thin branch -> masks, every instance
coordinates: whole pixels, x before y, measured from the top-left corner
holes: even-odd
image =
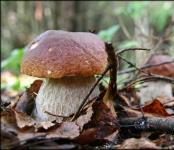
[[[148,74],[142,70],[135,65],[131,62],[122,57],[123,56],[118,55],[118,57],[119,57],[127,63],[132,66],[137,70],[140,70],[138,71],[145,73],[143,74]]]
[[[164,80],[168,82],[174,83],[174,79],[173,79],[169,77],[164,76],[151,73],[147,73],[141,69],[139,68],[131,62],[122,57],[123,56],[118,55],[118,57],[119,57],[132,66],[136,69],[139,70],[139,71],[145,73],[143,74],[148,76],[146,77],[153,79],[157,79]]]
[[[138,79],[133,81],[132,83],[131,80],[132,82],[132,79],[127,82],[129,84],[125,85],[127,86],[122,89],[122,90],[131,86],[139,82],[140,82],[144,81],[142,82],[147,81],[153,81],[154,79],[163,80],[170,83],[174,84],[174,79],[169,78],[167,77],[161,76],[155,75],[157,76],[148,76],[141,78]],[[130,84],[129,81],[130,82],[131,82]]]
[[[74,121],[79,115],[81,111],[85,105],[86,102],[89,97],[98,84],[104,76],[108,71],[110,68],[110,67],[109,65],[98,79],[87,95],[82,102],[74,116],[73,115],[72,121]]]
[[[167,61],[165,62],[152,65],[146,65],[140,68],[141,69],[143,69],[155,67],[166,64],[174,63],[174,60],[170,60],[172,61]],[[121,74],[133,72],[137,70],[138,69],[133,68],[129,68],[131,69],[121,70],[123,71],[118,71],[118,74]]]
[[[133,36],[132,38],[126,27],[121,17],[118,15],[119,25],[120,23],[121,29],[122,29],[124,34],[125,34],[128,39],[133,39]]]
[[[53,114],[47,111],[44,112],[48,114],[49,114],[49,115],[57,117],[68,118],[70,116],[64,116]]]
[[[126,49],[119,50],[115,53],[118,54],[122,54],[123,52],[130,51],[141,50],[150,51],[150,49],[144,48],[128,48]]]

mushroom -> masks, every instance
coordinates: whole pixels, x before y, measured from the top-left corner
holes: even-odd
[[[172,86],[172,84],[168,82],[160,80],[156,80],[154,81],[150,81],[143,83],[143,87],[140,88],[140,92],[138,92],[139,98],[140,96],[141,103],[144,103],[148,101],[152,100],[156,98],[161,98],[159,97],[163,98],[159,100],[162,102],[166,102],[173,99]],[[160,63],[168,62],[173,60],[170,56],[166,55],[158,54],[153,54],[144,65],[142,70],[147,73],[150,73],[167,77],[174,78],[174,62],[172,63],[162,64]],[[144,66],[153,66],[147,68]],[[162,65],[157,65],[160,64]]]
[[[44,121],[50,121],[55,119],[59,122],[62,122],[63,117],[67,117],[75,113],[78,109],[82,101],[96,81],[95,74],[101,74],[105,69],[107,65],[107,55],[105,51],[105,46],[103,41],[98,38],[96,34],[85,32],[71,32],[59,30],[48,30],[39,36],[32,42],[27,46],[26,51],[21,64],[21,72],[28,75],[43,78],[43,82],[41,86],[35,101],[36,105],[35,112],[34,114],[37,120]],[[99,94],[99,90],[96,88],[90,96],[91,99]],[[54,115],[59,116],[61,117],[55,117]]]

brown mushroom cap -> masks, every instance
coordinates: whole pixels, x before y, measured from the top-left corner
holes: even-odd
[[[23,58],[21,66],[21,72],[33,76],[47,78],[60,78],[66,76],[90,76],[95,74],[99,74],[103,72],[107,64],[107,55],[105,51],[105,46],[103,41],[98,38],[96,34],[85,32],[70,32],[59,30],[48,30],[39,36],[32,42],[27,46],[26,52]]]
[[[157,66],[147,68],[143,69],[144,72],[156,74],[164,76],[171,77],[173,78],[174,76],[174,62],[172,63],[164,64]],[[161,63],[168,62],[174,60],[174,59],[167,55],[157,54],[155,54],[151,56],[146,63],[145,66],[148,65],[156,65]]]

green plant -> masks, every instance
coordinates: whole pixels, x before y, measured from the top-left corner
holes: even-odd
[[[2,71],[7,70],[8,70],[17,75],[19,74],[20,66],[21,61],[24,53],[24,49],[22,48],[18,49],[14,49],[11,53],[10,56],[1,62],[1,67]]]
[[[120,28],[119,25],[115,25],[107,29],[103,30],[101,30],[98,34],[98,36],[106,42],[111,42],[114,35],[119,29]]]

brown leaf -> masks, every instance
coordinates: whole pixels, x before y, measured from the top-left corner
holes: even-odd
[[[47,133],[45,132],[36,132],[31,129],[24,130],[20,130],[20,128],[17,133],[17,136],[20,141],[25,141],[37,138],[38,137],[45,137]]]
[[[16,135],[16,130],[11,129],[9,126],[3,123],[1,123],[1,149],[9,149],[14,148],[12,147],[16,145],[15,144],[19,142],[19,140]]]
[[[41,80],[35,80],[31,85],[29,89],[27,89],[28,94],[31,96],[36,96],[36,95],[38,92],[43,81]]]
[[[27,89],[22,95],[19,99],[17,103],[15,108],[17,112],[23,112],[28,114],[29,116],[32,112],[35,104],[34,97],[35,99],[36,95],[38,92],[42,83],[42,80],[36,80],[31,84],[30,88]]]
[[[8,124],[12,124],[14,127],[16,124],[16,118],[15,120],[14,112],[10,109],[7,110],[0,113],[1,117],[1,123]]]
[[[80,116],[75,120],[75,122],[79,127],[81,132],[81,130],[82,130],[84,125],[88,123],[90,121],[93,114],[93,111],[92,106],[95,101],[92,101],[86,105],[82,111]]]
[[[142,117],[143,113],[142,115],[142,111],[141,113],[140,110],[134,108],[130,108],[125,106],[124,105],[123,110],[120,114],[120,117],[124,117],[122,118],[127,117]],[[148,113],[144,112],[144,115],[148,117],[153,117],[153,114]]]
[[[17,112],[15,109],[14,111],[16,119],[17,126],[20,128],[31,127],[33,127],[35,129],[35,133],[36,132],[40,129],[42,128],[46,130],[55,125],[55,124],[49,121],[38,121],[33,118],[25,113],[21,112]]]
[[[16,119],[16,122],[19,128],[30,127],[35,125],[35,120],[25,113],[19,112],[18,112],[14,110],[15,115]]]
[[[36,123],[34,127],[35,127],[35,131],[38,131],[38,129],[42,128],[46,130],[55,125],[55,123],[53,123],[50,121],[36,121]]]
[[[78,136],[79,136],[80,133],[79,128],[74,122],[63,122],[60,126],[55,129],[52,129],[48,134],[46,137],[47,138],[56,138],[54,137],[61,138],[72,139]]]
[[[93,112],[92,118],[91,119],[88,123],[84,125],[84,129],[80,136],[77,138],[76,139],[77,142],[81,144],[88,144],[97,140],[106,141],[111,140],[112,142],[113,138],[111,135],[110,137],[108,136],[113,134],[113,133],[117,131],[117,121],[115,117],[113,115],[111,111],[104,102],[100,101],[95,101],[92,106]]]
[[[24,141],[30,139],[34,139],[36,137],[45,135],[47,133],[35,133],[33,129],[32,128],[20,129],[17,124],[16,116],[14,110],[12,110],[8,109],[10,110],[1,113],[1,136],[3,140],[2,139],[1,143],[2,141],[1,146],[3,146],[3,149],[12,148],[16,146],[16,144],[18,144],[21,142],[19,141]],[[19,122],[22,128],[26,124],[24,120],[25,116],[24,114],[20,115],[21,113],[18,114],[18,119],[20,118],[23,120]],[[24,124],[23,122],[24,121]]]
[[[82,144],[88,144],[94,142],[96,138],[96,134],[97,130],[96,128],[91,128],[84,130],[75,140],[77,143]]]
[[[26,113],[29,115],[32,113],[34,106],[35,102],[34,104],[34,99],[30,96],[29,95],[26,91],[25,91],[19,99],[16,105],[15,109],[17,112],[21,112]]]
[[[153,100],[153,102],[147,105],[146,105],[142,108],[143,112],[146,112],[160,116],[169,116],[171,115],[167,113],[164,107],[158,99],[154,99],[156,100]]]
[[[135,139],[136,138],[131,138],[126,140],[117,148],[120,149],[158,149],[161,147],[156,146],[156,144],[152,142],[145,138]]]

